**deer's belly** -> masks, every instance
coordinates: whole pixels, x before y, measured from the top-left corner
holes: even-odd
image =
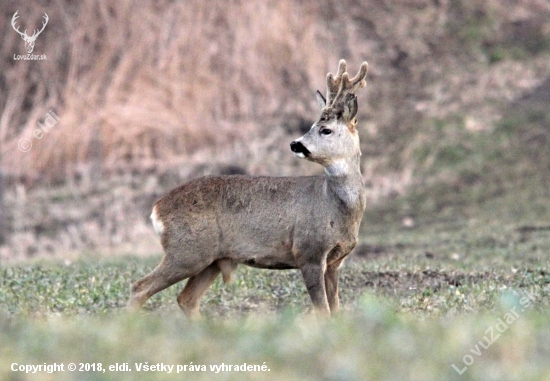
[[[242,260],[242,264],[256,268],[267,269],[279,270],[294,269],[295,267],[294,265],[276,258],[272,258],[268,259],[264,258],[256,259],[258,258],[250,258],[243,261]]]
[[[268,269],[289,269],[296,268],[295,259],[292,253],[292,246],[289,240],[271,241],[270,242],[262,241],[243,243],[232,248],[226,255],[231,258],[236,262],[253,267]]]

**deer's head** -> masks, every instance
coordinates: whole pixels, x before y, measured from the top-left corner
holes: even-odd
[[[16,20],[19,16],[18,15],[18,11],[12,16],[11,25],[15,31],[20,34],[22,38],[25,42],[25,47],[28,54],[33,52],[35,42],[37,38],[42,32],[47,24],[49,19],[47,14],[45,13],[42,28],[39,30],[34,30],[33,35],[29,37],[26,33],[26,29],[24,32],[20,32],[18,27],[16,27]]]
[[[321,108],[321,114],[319,118],[305,135],[291,143],[290,147],[296,156],[318,163],[327,168],[335,164],[347,162],[348,159],[360,156],[359,139],[356,129],[357,99],[354,92],[358,89],[366,86],[366,79],[368,63],[364,62],[361,66],[359,72],[354,78],[350,79],[346,69],[346,62],[341,59],[336,77],[329,73],[327,77],[327,94],[326,98],[317,90],[317,98]]]

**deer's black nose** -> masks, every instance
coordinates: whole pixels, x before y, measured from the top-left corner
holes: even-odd
[[[301,142],[297,141],[293,141],[290,145],[291,151],[298,154],[298,153],[302,153],[303,155],[307,157],[310,153],[310,152]]]

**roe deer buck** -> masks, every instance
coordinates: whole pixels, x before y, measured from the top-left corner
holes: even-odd
[[[366,204],[365,191],[360,170],[360,147],[356,125],[357,99],[353,92],[366,85],[367,63],[363,63],[358,74],[350,81],[346,68],[346,62],[341,59],[336,77],[329,73],[327,77],[327,100],[317,91],[317,97],[322,107],[320,118],[305,135],[290,144],[291,151],[297,156],[325,166],[325,175],[305,177],[208,176],[193,180],[171,191],[154,205],[151,217],[154,228],[160,237],[165,254],[160,264],[149,274],[133,284],[128,306],[136,310],[154,294],[184,279],[189,278],[176,301],[188,317],[199,315],[199,300],[221,272],[226,283],[238,264],[268,269],[300,269],[316,312],[327,315],[338,310],[338,271],[344,259],[356,245],[359,227]]]

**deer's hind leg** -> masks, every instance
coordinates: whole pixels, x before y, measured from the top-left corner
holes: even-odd
[[[138,310],[151,296],[180,281],[186,278],[190,275],[183,268],[175,269],[167,262],[165,257],[158,266],[150,273],[137,281],[132,285],[130,298],[128,304],[128,308],[134,310]]]
[[[199,273],[208,266],[210,259],[198,257],[194,260],[190,260],[184,256],[174,250],[169,250],[164,257],[160,264],[149,274],[134,283],[131,289],[131,295],[128,304],[128,308],[134,310],[138,309],[153,295],[178,282]]]
[[[178,304],[188,318],[196,318],[200,316],[199,309],[199,303],[201,298],[214,281],[221,271],[220,267],[214,262],[197,274],[190,277],[182,291],[178,295],[177,300]]]

